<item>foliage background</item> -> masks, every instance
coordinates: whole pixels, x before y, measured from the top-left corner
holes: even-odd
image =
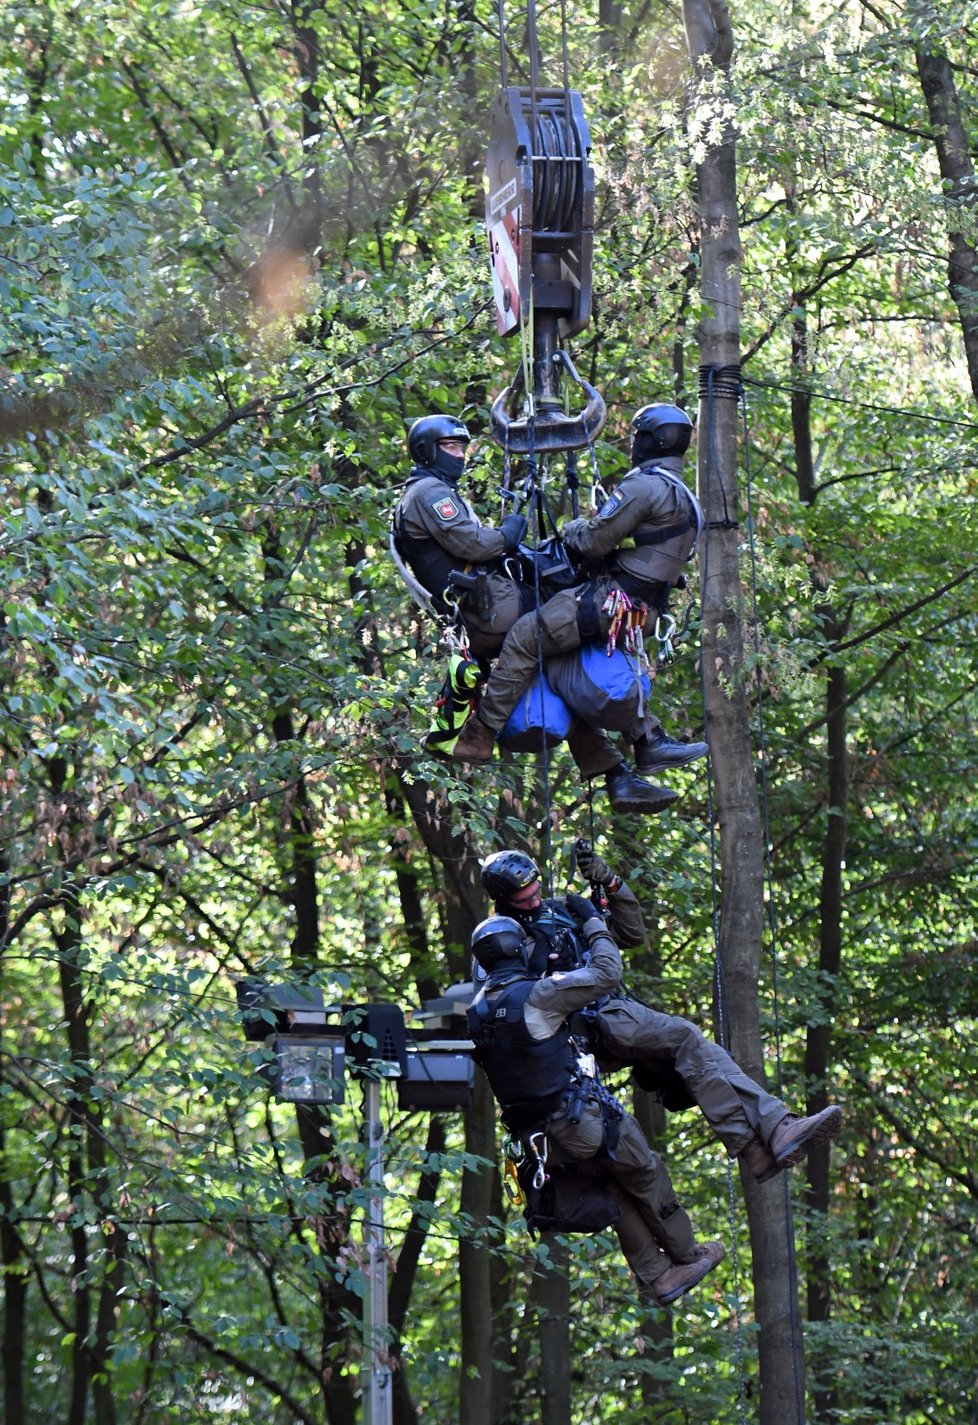
[[[404,473],[405,425],[427,410],[460,410],[478,435],[516,356],[493,332],[480,217],[485,118],[498,79],[495,11],[481,4],[135,3],[12,0],[0,31],[0,434],[4,451],[0,649],[0,932],[3,1018],[0,1177],[5,1399],[9,1421],[352,1420],[359,1363],[361,1169],[358,1092],[327,1122],[268,1103],[242,1035],[232,987],[243,974],[312,975],[330,997],[418,1002],[463,974],[467,933],[483,912],[473,858],[517,838],[539,853],[544,805],[535,767],[512,759],[468,782],[419,754],[418,739],[442,675],[433,630],[419,625],[386,558],[386,517]],[[741,3],[731,85],[692,97],[679,15],[669,4],[571,7],[570,71],[591,122],[600,180],[594,318],[574,357],[607,395],[612,416],[597,453],[604,480],[624,469],[630,410],[659,395],[696,401],[697,227],[688,174],[735,106],[744,261],[744,569],[753,624],[757,764],[770,842],[770,957],[762,1003],[770,1066],[790,1103],[803,1103],[813,1032],[828,1039],[826,1090],[846,1107],[846,1135],[832,1155],[829,1208],[792,1182],[816,1414],[844,1422],[975,1421],[975,1012],[975,395],[947,275],[948,236],[976,242],[973,196],[943,184],[915,56],[938,45],[972,116],[978,39],[968,6]],[[499,1218],[498,1180],[478,1212],[471,1198],[490,1124],[401,1115],[388,1103],[399,1420],[451,1421],[472,1381],[458,1281],[493,1244],[481,1317],[492,1316],[495,1420],[546,1418],[538,1337],[542,1252]],[[658,1118],[642,1103],[696,1224],[740,1248],[650,1339],[621,1266],[606,1241],[574,1242],[571,1420],[736,1420],[754,1408],[750,1269],[737,1186],[698,1117]],[[613,824],[559,756],[553,770],[554,878],[564,885],[570,841],[590,829],[643,897],[653,934],[629,982],[704,1025],[713,1011],[712,809],[707,775],[686,773],[678,813],[649,825]],[[657,694],[668,728],[679,736],[699,729],[696,622]],[[826,705],[836,679],[845,677],[846,803],[830,798]],[[826,903],[825,837],[838,816],[846,826],[841,902]],[[501,454],[482,440],[472,482],[492,518]],[[522,78],[526,44],[518,15],[509,17],[511,79]],[[799,447],[798,392],[806,394],[811,465]],[[539,21],[556,80],[556,13]]]

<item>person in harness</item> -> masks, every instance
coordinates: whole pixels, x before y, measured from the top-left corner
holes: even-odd
[[[408,450],[414,464],[394,511],[391,529],[391,555],[417,602],[436,620],[458,613],[467,635],[472,655],[488,669],[487,659],[499,652],[508,631],[533,602],[533,584],[518,581],[516,555],[528,525],[524,515],[505,515],[498,528],[485,525],[459,491],[469,439],[468,430],[460,420],[446,415],[430,415],[414,421],[408,433]],[[568,747],[584,779],[604,777],[613,811],[653,814],[675,799],[675,794],[647,783],[628,767],[617,748],[602,730],[575,716],[567,735]],[[455,729],[446,726],[442,750],[454,757]],[[438,750],[438,738],[428,738],[428,750]]]
[[[490,759],[496,737],[536,672],[541,649],[544,661],[573,650],[590,641],[613,639],[622,622],[639,614],[648,632],[667,611],[669,595],[696,549],[703,518],[697,499],[681,479],[682,463],[692,435],[691,419],[673,404],[657,403],[641,408],[632,419],[632,468],[595,517],[571,520],[561,531],[566,548],[589,576],[578,585],[554,596],[538,613],[526,613],[510,629],[485,688],[479,707],[463,728],[451,755],[461,761],[478,762]],[[634,742],[636,773],[645,776],[684,766],[708,754],[706,742],[681,742],[668,736],[656,719],[646,713],[646,726]],[[666,806],[677,793],[662,788]]]
[[[470,435],[462,421],[447,415],[430,415],[416,420],[409,429],[407,444],[413,465],[392,517],[392,545],[396,561],[409,587],[419,586],[426,598],[425,605],[435,616],[449,617],[457,607],[476,658],[497,653],[506,633],[524,610],[520,584],[503,568],[506,557],[515,555],[527,529],[527,518],[517,514],[505,515],[498,528],[485,525],[459,491]]]
[[[644,1299],[666,1306],[687,1292],[721,1261],[725,1252],[719,1240],[697,1244],[688,1215],[678,1202],[665,1167],[650,1148],[638,1124],[582,1065],[568,1022],[570,1016],[597,996],[613,992],[621,977],[621,955],[591,901],[572,894],[564,902],[589,950],[589,965],[541,978],[529,968],[532,941],[514,918],[494,915],[475,928],[471,944],[473,956],[487,976],[467,1013],[473,1056],[486,1074],[508,1133],[533,1144],[542,1162],[579,1165],[581,1171],[606,1178],[620,1209],[614,1230]]]
[[[630,1067],[639,1086],[659,1093],[667,1109],[698,1107],[730,1156],[741,1159],[755,1180],[764,1183],[803,1160],[811,1147],[835,1137],[841,1128],[842,1111],[834,1105],[808,1117],[798,1117],[740,1068],[730,1054],[685,1019],[656,1010],[618,984],[588,1004],[574,1022],[603,1071]],[[528,962],[531,974],[561,972],[586,962],[591,949],[559,900],[543,899],[538,867],[523,851],[507,850],[491,854],[482,863],[481,880],[498,913],[517,920],[533,943]],[[578,842],[576,858],[581,875],[607,895],[607,931],[623,949],[642,945],[646,931],[640,905],[628,886],[586,842]]]

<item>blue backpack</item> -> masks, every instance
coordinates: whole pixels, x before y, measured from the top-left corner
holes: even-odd
[[[638,665],[635,659],[617,647],[609,657],[603,644],[589,643],[578,650],[549,660],[548,672],[553,688],[573,712],[591,725],[614,731],[634,732],[648,704],[651,688],[649,677]]]
[[[526,689],[510,716],[498,739],[501,746],[514,752],[535,752],[554,747],[566,737],[572,721],[572,713],[562,698],[555,692],[546,676],[538,673],[534,682]]]

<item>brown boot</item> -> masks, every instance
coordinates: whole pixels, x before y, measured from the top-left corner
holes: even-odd
[[[450,754],[453,760],[472,763],[485,763],[492,759],[496,735],[495,731],[487,726],[476,714],[468,718]]]
[[[811,1147],[830,1140],[838,1134],[842,1124],[842,1111],[836,1106],[831,1106],[814,1115],[801,1118],[788,1114],[778,1125],[771,1136],[768,1146],[779,1170],[793,1166],[804,1158]]]
[[[690,1262],[674,1264],[653,1282],[652,1291],[656,1300],[663,1305],[669,1304],[686,1293],[709,1273],[724,1258],[724,1246],[719,1240],[699,1244],[696,1257]]]
[[[738,1155],[746,1164],[754,1179],[759,1183],[766,1183],[783,1171],[771,1152],[764,1144],[760,1138],[754,1135]]]

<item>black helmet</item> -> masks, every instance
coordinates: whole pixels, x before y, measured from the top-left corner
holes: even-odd
[[[539,870],[533,860],[524,853],[512,850],[503,850],[490,855],[483,860],[481,867],[481,881],[488,895],[495,901],[508,901],[512,895],[540,878]]]
[[[408,433],[408,450],[412,460],[421,467],[432,470],[452,480],[458,480],[464,468],[464,459],[449,455],[440,448],[439,442],[446,440],[461,440],[468,444],[470,440],[469,432],[463,422],[456,418],[446,415],[433,415],[420,418],[413,423]]]
[[[666,403],[655,403],[645,406],[635,413],[631,423],[632,433],[631,458],[634,466],[657,456],[682,456],[688,448],[692,432],[692,423],[688,415],[677,406]]]
[[[476,962],[486,973],[490,973],[500,965],[508,961],[518,962],[525,967],[527,962],[526,951],[526,932],[516,920],[506,916],[491,916],[479,924],[474,930],[471,941],[471,951]]]

